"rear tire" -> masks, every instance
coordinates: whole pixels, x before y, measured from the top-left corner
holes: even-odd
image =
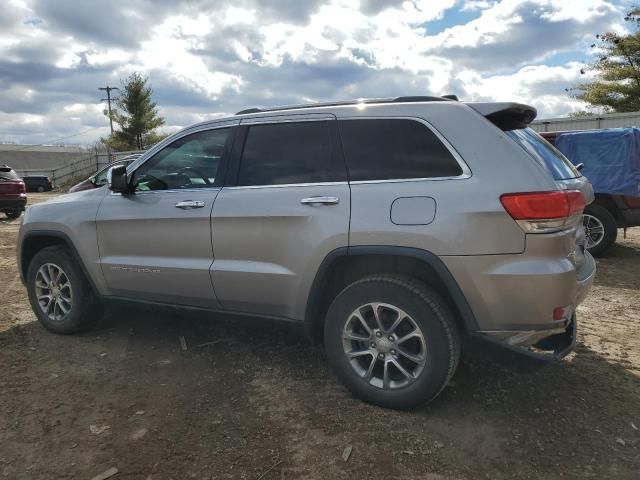
[[[91,290],[81,269],[67,248],[59,246],[54,246],[43,249],[34,256],[29,265],[26,280],[29,299],[33,310],[40,323],[47,329],[55,333],[64,334],[70,334],[85,330],[101,317],[102,307]]]
[[[325,348],[330,365],[343,383],[355,396],[365,401],[385,408],[404,409],[412,408],[432,400],[441,392],[454,374],[460,358],[461,342],[455,319],[443,299],[432,289],[423,283],[411,277],[400,275],[375,275],[364,278],[349,285],[335,298],[328,311],[324,331]]]
[[[586,246],[588,251],[594,256],[600,256],[617,240],[617,224],[615,219],[611,213],[605,207],[595,204],[591,204],[585,208],[583,216],[583,223],[585,226],[585,234],[587,237],[587,242]],[[590,246],[588,241],[591,233],[592,240],[596,240],[594,244]],[[602,229],[602,234],[598,235],[599,229]]]
[[[45,192],[45,187],[41,186],[38,186],[36,189],[36,190],[38,193],[42,193]]]
[[[6,216],[10,219],[14,219],[18,218],[22,214],[22,210],[10,210],[12,211],[7,211],[5,212]]]

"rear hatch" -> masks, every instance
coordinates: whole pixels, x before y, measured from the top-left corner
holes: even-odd
[[[585,205],[594,201],[594,192],[591,184],[560,151],[530,128],[528,126],[535,117],[537,113],[534,108],[526,105],[514,103],[470,103],[469,105],[506,133],[509,137],[527,153],[529,157],[547,171],[554,181],[558,190],[568,191],[573,190],[581,191]],[[585,241],[584,229],[580,221],[572,230],[575,235],[575,251],[569,252],[578,271],[586,262],[584,246]]]
[[[25,196],[25,185],[24,183],[11,168],[0,166],[0,199],[9,200],[13,200],[21,198]]]

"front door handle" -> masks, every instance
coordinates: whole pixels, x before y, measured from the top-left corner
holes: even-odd
[[[175,208],[188,209],[202,208],[206,205],[204,201],[197,201],[188,200],[184,201],[181,201],[175,204]]]
[[[339,203],[339,198],[334,196],[318,196],[316,197],[309,197],[301,199],[301,203],[305,205],[313,206],[330,205],[335,205]]]

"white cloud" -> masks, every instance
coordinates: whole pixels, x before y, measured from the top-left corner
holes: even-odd
[[[543,115],[561,115],[583,107],[568,97],[564,89],[579,81],[579,61],[589,58],[586,47],[596,33],[610,30],[623,31],[623,7],[612,0],[326,0],[220,0],[212,4],[204,0],[113,0],[109,9],[96,17],[95,8],[79,0],[10,0],[0,21],[0,140],[37,141],[107,124],[97,86],[114,85],[134,70],[149,76],[161,111],[171,129],[255,104],[268,104],[372,96],[455,93],[466,100],[514,100],[534,104]],[[457,11],[478,12],[476,17],[431,35],[429,25],[444,18],[454,23]],[[544,64],[560,52],[586,51],[564,66]],[[80,137],[83,141],[106,134],[101,129]]]
[[[494,2],[486,0],[463,0],[461,8],[461,11],[475,11],[488,9],[492,6]]]

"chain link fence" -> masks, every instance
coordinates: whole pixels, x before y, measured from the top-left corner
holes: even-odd
[[[109,153],[105,152],[88,154],[86,157],[68,164],[52,169],[16,169],[17,174],[22,177],[30,175],[46,175],[50,179],[54,186],[59,186],[76,179],[78,180],[89,177],[105,166],[113,162],[132,154],[140,154],[144,151],[129,151],[127,152],[116,152]]]

